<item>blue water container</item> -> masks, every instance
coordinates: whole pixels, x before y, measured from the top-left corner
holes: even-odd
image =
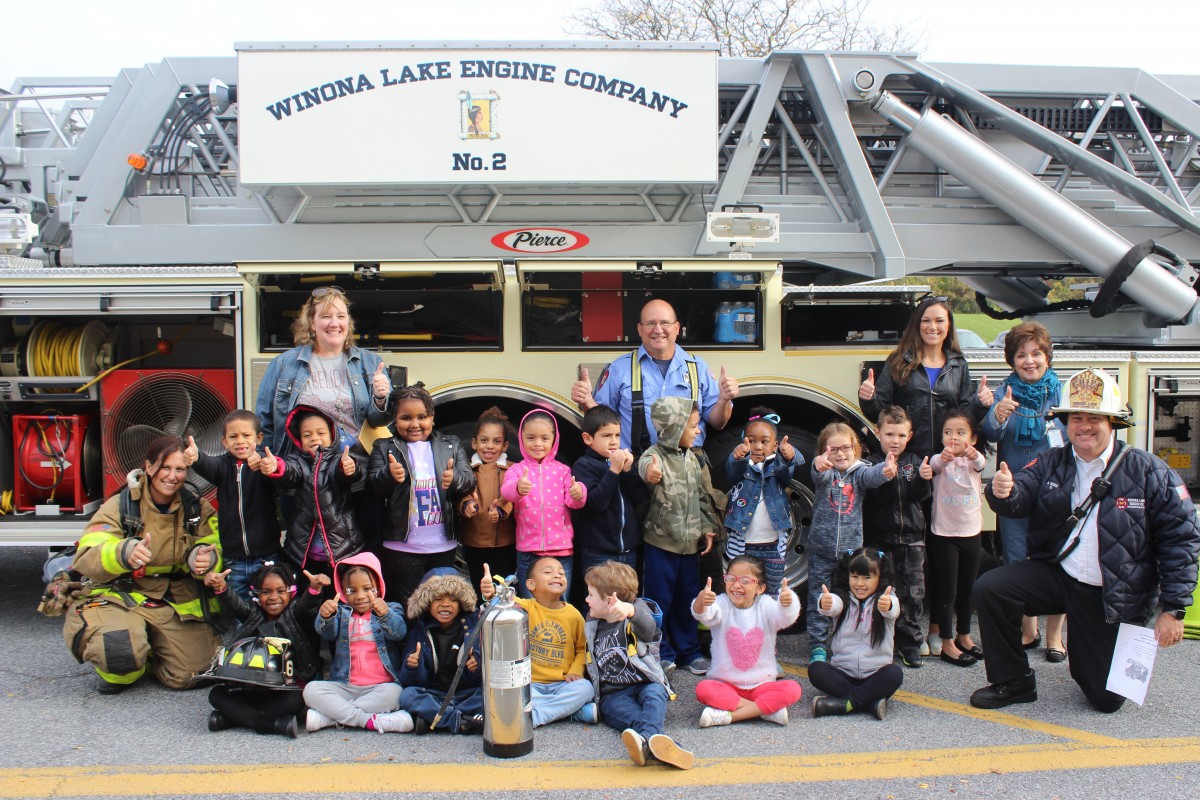
[[[722,343],[754,343],[757,338],[757,317],[756,308],[753,303],[737,302],[725,302],[720,304],[715,314],[715,341]]]

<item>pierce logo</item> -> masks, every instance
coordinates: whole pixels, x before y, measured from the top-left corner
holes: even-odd
[[[548,228],[525,228],[506,231],[492,236],[491,243],[496,247],[514,252],[539,254],[564,252],[581,248],[589,244],[590,238],[584,234],[566,229]]]

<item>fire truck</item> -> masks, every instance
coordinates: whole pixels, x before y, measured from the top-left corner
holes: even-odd
[[[0,542],[23,545],[68,544],[160,432],[194,436],[205,450],[219,452],[220,419],[232,407],[253,407],[267,363],[292,345],[290,324],[313,287],[337,284],[350,298],[360,345],[380,352],[397,382],[422,380],[436,397],[438,426],[467,434],[482,408],[499,403],[512,418],[537,405],[555,412],[564,430],[564,461],[580,453],[570,386],[582,366],[595,377],[607,362],[637,346],[637,312],[650,297],[669,300],[682,322],[680,344],[738,378],[742,390],[727,430],[711,432],[706,447],[718,465],[737,440],[749,406],[767,404],[781,413],[785,431],[810,456],[819,427],[839,417],[871,434],[856,402],[860,376],[890,353],[923,287],[893,284],[913,276],[956,275],[994,312],[1043,322],[1054,336],[1059,374],[1094,364],[1115,375],[1136,419],[1126,438],[1167,458],[1194,492],[1200,490],[1195,424],[1200,418],[1200,339],[1194,285],[1200,260],[1200,76],[1155,76],[1136,69],[930,64],[903,53],[775,52],[763,58],[722,58],[714,46],[693,43],[249,42],[225,57],[168,59],[104,79],[21,78],[0,100],[0,484],[7,493]],[[968,349],[972,371],[997,383],[1009,371],[998,348]],[[1046,280],[1060,278],[1087,287],[1087,301],[1048,303]],[[794,515],[802,528],[811,507],[811,490],[799,480],[792,487]],[[788,574],[799,584],[805,567],[797,557]]]

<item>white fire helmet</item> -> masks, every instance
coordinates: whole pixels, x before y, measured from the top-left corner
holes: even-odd
[[[1062,405],[1049,410],[1046,415],[1047,419],[1051,419],[1058,415],[1076,412],[1109,416],[1114,429],[1131,427],[1132,423],[1129,419],[1131,412],[1128,406],[1122,404],[1120,390],[1116,381],[1105,370],[1094,368],[1088,368],[1071,376],[1063,388]]]

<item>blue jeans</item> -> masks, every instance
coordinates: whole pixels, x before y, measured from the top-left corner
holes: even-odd
[[[699,557],[695,554],[684,555],[670,552],[649,544],[644,544],[644,595],[655,601],[663,612],[663,639],[660,646],[660,656],[663,664],[674,662],[684,667],[701,656],[697,623],[691,612],[691,604],[699,592]]]
[[[534,727],[538,727],[569,716],[594,699],[594,687],[589,680],[584,678],[572,681],[563,681],[551,683],[531,683],[532,714]]]
[[[821,615],[818,611],[822,585],[829,586],[832,582],[832,575],[837,564],[837,560],[827,558],[809,549],[808,599],[805,607],[807,632],[810,649],[817,646],[828,647],[828,642],[831,618]]]
[[[776,543],[769,544],[747,544],[744,551],[746,555],[755,557],[763,561],[767,585],[767,593],[774,598],[778,597],[785,571],[785,558],[780,554]]]
[[[526,585],[526,579],[530,568],[542,556],[536,553],[518,551],[516,575],[517,579],[517,596],[524,598],[532,597]],[[569,597],[573,562],[572,556],[553,556],[562,564],[567,580],[567,584],[562,596],[565,603]]]
[[[625,687],[602,695],[600,703],[601,716],[604,722],[611,727],[620,731],[631,728],[647,740],[653,735],[663,733],[668,696],[667,690],[660,683],[645,683]]]
[[[223,559],[223,567],[231,572],[226,578],[227,586],[244,602],[253,603],[251,588],[252,580],[261,569],[265,561],[272,561],[279,563],[281,556],[278,552],[274,554],[244,559],[234,558]]]
[[[483,692],[480,687],[465,688],[460,687],[449,704],[437,729],[457,733],[462,716],[468,717],[483,714]],[[405,687],[400,696],[400,708],[408,712],[413,716],[422,718],[427,722],[432,723],[446,695],[444,691],[415,686]]]
[[[1004,564],[1012,564],[1023,560],[1027,557],[1029,522],[1028,518],[1015,519],[997,516],[997,524],[1001,538]]]
[[[580,563],[580,576],[584,578],[589,568],[611,561],[625,564],[637,571],[637,550],[632,550],[620,553],[589,549],[578,549],[575,554]]]

